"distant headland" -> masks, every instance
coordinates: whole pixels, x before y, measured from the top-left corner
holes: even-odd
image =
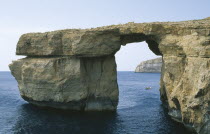
[[[135,72],[140,72],[155,73],[159,73],[161,72],[162,62],[162,56],[161,58],[157,58],[141,62],[137,67],[136,66]]]

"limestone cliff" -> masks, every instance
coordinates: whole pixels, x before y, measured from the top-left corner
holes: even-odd
[[[114,56],[103,57],[93,58],[79,58],[73,57],[63,56],[61,57],[54,57],[50,58],[42,57],[28,57],[14,62],[10,68],[13,74],[18,82],[20,91],[20,95],[27,101],[33,104],[41,106],[47,106],[56,108],[76,110],[83,110],[87,111],[98,110],[115,110],[118,103],[118,88],[116,74],[116,67],[115,60]]]
[[[135,72],[144,72],[155,73],[159,73],[161,72],[162,62],[162,58],[155,58],[157,59],[153,59],[141,62],[137,67],[136,66]]]
[[[200,134],[210,134],[210,18],[199,20],[176,22],[133,23],[108,26],[90,29],[71,29],[42,33],[31,33],[22,35],[19,40],[16,51],[16,55],[26,55],[27,57],[23,59],[15,61],[10,65],[11,72],[18,82],[21,96],[30,103],[40,106],[44,106],[67,109],[87,111],[94,110],[116,110],[118,99],[118,88],[116,76],[116,65],[114,55],[120,49],[121,45],[125,45],[128,43],[146,41],[151,51],[158,55],[162,56],[163,60],[160,89],[161,99],[167,107],[172,118],[177,121],[182,123],[188,128]]]

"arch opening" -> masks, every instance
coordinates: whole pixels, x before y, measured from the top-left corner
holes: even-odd
[[[135,99],[137,98],[131,94],[133,90],[135,93],[133,94],[138,94],[138,91],[134,91],[134,90],[138,90],[138,89],[144,92],[150,96],[148,91],[146,91],[146,87],[152,87],[153,89],[152,88],[153,92],[155,89],[155,97],[159,95],[159,91],[160,73],[154,73],[156,74],[150,73],[151,74],[142,73],[142,75],[138,73],[134,73],[135,70],[139,63],[142,61],[148,60],[160,57],[160,56],[155,53],[150,49],[148,44],[145,40],[141,42],[135,43],[127,43],[126,46],[121,46],[121,49],[116,53],[115,58],[116,56],[117,72],[117,82],[119,86],[119,103],[117,107],[117,109],[121,109],[126,107],[135,106],[135,104],[137,104]],[[149,81],[152,80],[153,74],[155,78],[151,84],[151,86]],[[129,84],[130,82],[132,82],[136,82],[130,85]],[[126,85],[126,82],[128,82],[128,85]],[[132,81],[129,80],[130,77]],[[133,79],[132,76],[133,76],[135,77]],[[130,91],[127,90],[131,89],[130,90]],[[133,39],[132,42],[134,41]],[[143,78],[146,77],[145,79]],[[145,85],[144,83],[145,80]]]
[[[121,35],[120,37],[121,43],[124,47],[127,44],[132,43],[136,43],[146,41],[146,44],[147,42],[149,48],[153,53],[157,55],[161,55],[162,57],[162,54],[159,49],[159,45],[155,39],[155,37],[151,36],[145,36],[147,35],[140,33],[142,34],[138,34],[132,33],[134,34]]]
[[[141,61],[145,61],[161,57],[158,55],[151,51],[147,42],[145,41],[141,41],[143,42],[133,43],[128,43],[127,45],[123,46],[121,46],[121,49],[115,54],[117,66],[117,71],[134,71],[138,65],[139,65]]]
[[[134,62],[132,57],[136,57],[135,51],[144,50],[145,53],[138,52],[138,57],[144,57],[146,53],[154,56],[147,58],[141,61],[152,59],[162,56],[162,54],[159,49],[159,44],[154,40],[147,37],[143,35],[140,38],[139,35],[134,35],[132,38],[132,35],[122,36],[121,38],[124,45],[120,47],[122,48],[115,54],[116,59],[117,69],[117,82],[119,86],[119,102],[117,108],[119,114],[122,110],[125,111],[132,111],[133,117],[132,122],[138,121],[141,122],[142,120],[148,122],[155,121],[156,123],[159,122],[158,128],[164,129],[169,124],[175,128],[180,128],[175,131],[181,132],[188,132],[184,127],[174,123],[168,115],[173,114],[177,114],[175,120],[180,121],[182,118],[180,111],[181,108],[178,100],[173,100],[178,110],[173,110],[172,112],[167,111],[164,106],[168,106],[167,101],[168,99],[165,90],[160,83],[162,83],[162,79],[161,76],[164,69],[163,66],[160,73],[134,73],[134,68],[131,70],[123,70],[119,65],[119,61],[120,53],[125,54],[126,58],[121,61],[127,64],[133,64],[125,60],[130,58],[130,61]],[[146,87],[151,87],[151,90],[146,89]],[[132,46],[135,50],[131,51]],[[137,62],[140,63],[141,59]],[[127,71],[133,71],[131,72],[125,72]]]

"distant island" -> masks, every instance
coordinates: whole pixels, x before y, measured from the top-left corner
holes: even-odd
[[[135,72],[146,72],[153,73],[157,72],[159,73],[161,72],[162,62],[162,57],[158,58],[157,58],[141,62],[137,67],[136,66]]]

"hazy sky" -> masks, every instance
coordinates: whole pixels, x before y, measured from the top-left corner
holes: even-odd
[[[50,31],[69,28],[88,28],[121,23],[134,22],[139,23],[143,22],[164,21],[176,21],[205,18],[210,16],[210,0],[139,0],[77,0],[0,0],[0,71],[9,71],[8,65],[13,60],[20,58],[22,56],[15,56],[15,52],[16,44],[21,34],[31,32],[39,32]],[[135,43],[129,44],[121,49],[116,55],[118,70],[134,70],[137,64],[141,61],[157,57],[148,49],[147,44],[143,42],[144,43]]]

